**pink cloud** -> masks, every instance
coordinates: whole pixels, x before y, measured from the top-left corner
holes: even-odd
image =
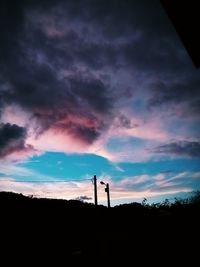
[[[56,130],[50,129],[45,132],[36,138],[33,136],[28,137],[27,142],[34,146],[37,149],[43,151],[53,151],[57,152],[74,153],[83,153],[88,150],[87,149],[88,146],[83,142],[80,140],[75,138],[69,134],[58,131]]]
[[[17,124],[18,126],[25,127],[28,123],[29,125],[31,115],[27,111],[25,112],[22,108],[18,106],[13,104],[13,105],[6,106],[2,111],[1,118],[1,122],[4,123]]]
[[[110,129],[108,134],[111,136],[115,136],[122,137],[126,136],[131,137],[135,137],[143,139],[156,141],[161,142],[169,140],[172,137],[166,129],[166,125],[164,124],[163,123],[162,118],[158,117],[160,116],[154,117],[156,116],[150,117],[144,118],[134,114],[133,112],[129,111],[130,112],[125,112],[126,117],[130,120],[130,126],[132,125],[132,127],[117,127],[116,126],[115,121],[113,124]]]
[[[43,152],[36,150],[38,149],[33,148],[33,146],[29,144],[27,144],[23,149],[15,150],[10,149],[12,150],[7,151],[7,153],[3,158],[4,161],[20,161],[36,155],[39,155]]]
[[[138,199],[147,198],[158,196],[162,196],[168,194],[176,194],[182,192],[192,192],[191,188],[187,187],[177,187],[177,184],[173,180],[169,179],[165,181],[161,179],[159,179],[164,177],[160,177],[158,180],[158,175],[151,176],[147,175],[136,176],[128,178],[125,178],[120,181],[116,181],[112,180],[112,177],[106,174],[102,174],[102,175],[98,177],[98,182],[97,186],[98,192],[98,200],[99,204],[106,204],[107,197],[104,190],[104,186],[100,185],[99,181],[103,180],[105,183],[109,183],[110,187],[111,205],[116,202],[121,203],[127,203],[127,201],[134,201]],[[78,181],[55,182],[51,183],[51,179],[55,180],[53,177],[43,177],[46,179],[50,179],[48,183],[35,183],[17,182],[12,178],[12,174],[16,172],[26,176],[33,175],[30,171],[20,167],[16,167],[12,169],[8,168],[4,170],[10,178],[6,178],[6,182],[3,177],[0,177],[0,189],[5,191],[9,191],[11,190],[15,192],[22,193],[26,195],[32,195],[38,197],[63,198],[64,199],[76,199],[77,197],[85,195],[90,198],[92,198],[87,201],[94,203],[94,196],[93,185],[90,180],[86,181]],[[147,181],[152,181],[152,185],[151,188],[143,188],[137,189],[133,187],[137,185]],[[34,173],[34,176],[40,180],[41,179],[40,174]],[[199,177],[199,173],[193,173],[193,178]],[[87,175],[85,178],[93,178]],[[159,191],[158,187],[163,188]],[[176,184],[176,188],[172,187]],[[180,177],[185,175],[180,175]]]

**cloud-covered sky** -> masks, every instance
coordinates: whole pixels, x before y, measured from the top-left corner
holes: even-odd
[[[200,107],[200,73],[193,63],[159,1],[135,0],[96,0],[16,1],[1,1],[0,8],[0,162],[1,190],[13,190],[28,193],[33,192],[47,196],[44,184],[25,184],[13,182],[22,179],[46,179],[55,180],[61,178],[69,182],[71,178],[84,179],[96,174],[101,178],[110,182],[113,187],[113,197],[120,202],[126,201],[136,195],[142,197],[176,194],[199,189],[200,155]],[[70,197],[88,200],[93,197],[91,184],[77,184],[77,193],[72,194],[74,186],[70,185],[66,192],[62,193],[63,185],[51,183],[49,191],[51,196],[70,198]],[[20,176],[22,168],[28,176]],[[141,169],[140,174],[136,171],[139,165]],[[174,169],[169,171],[167,165]],[[103,192],[100,198],[105,198]]]

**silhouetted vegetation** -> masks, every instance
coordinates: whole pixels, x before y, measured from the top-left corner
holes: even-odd
[[[32,263],[38,264],[39,255],[43,261],[51,262],[55,262],[59,267],[64,260],[65,264],[69,259],[75,262],[81,260],[82,263],[86,263],[93,262],[93,258],[98,258],[98,263],[110,260],[114,263],[121,259],[125,262],[134,261],[139,261],[140,265],[153,263],[155,265],[164,260],[166,264],[171,264],[172,259],[177,261],[182,260],[190,262],[190,266],[192,266],[191,260],[196,260],[197,255],[197,247],[193,239],[199,240],[199,229],[200,221],[199,217],[200,203],[200,192],[195,192],[192,197],[185,199],[176,199],[173,203],[168,200],[158,203],[149,204],[145,198],[142,203],[134,203],[118,205],[109,209],[100,205],[96,207],[92,204],[76,200],[62,200],[28,197],[21,194],[17,194],[9,192],[0,192],[0,199],[1,221],[5,237],[3,244],[4,250],[11,251],[20,250],[20,261],[23,261],[25,253],[31,259]]]

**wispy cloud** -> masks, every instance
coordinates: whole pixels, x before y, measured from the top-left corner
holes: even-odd
[[[6,177],[12,177],[12,179],[17,180],[24,180],[24,182],[27,180],[35,180],[39,181],[43,180],[52,181],[58,180],[58,178],[42,174],[36,171],[29,168],[23,167],[17,164],[10,163],[6,162],[0,162],[0,175],[6,179],[8,178]]]
[[[129,177],[125,177],[118,181],[114,181],[110,175],[102,174],[98,179],[98,198],[100,203],[104,203],[106,200],[106,195],[104,191],[104,186],[99,184],[100,180],[110,184],[111,202],[118,200],[122,201],[128,199],[132,199],[157,196],[172,195],[181,192],[191,192],[193,189],[193,182],[200,177],[199,172],[192,173],[184,172],[173,175],[166,174],[148,175],[144,175]],[[86,200],[93,203],[94,192],[93,191],[93,185],[91,181],[73,181],[59,182],[53,181],[55,182],[37,183],[18,182],[9,177],[9,181],[5,180],[0,181],[0,186],[1,190],[18,192],[28,195],[32,194],[32,195],[40,197],[45,197],[69,199],[75,199]],[[185,183],[185,179],[187,179],[188,183]]]
[[[84,196],[88,196],[87,200],[91,202],[93,198],[93,192],[92,183],[86,182],[72,182],[68,181],[64,182],[55,182],[57,181],[51,182],[41,182],[41,184],[38,180],[38,183],[32,182],[25,182],[27,181],[21,182],[16,181],[18,180],[12,180],[14,179],[10,178],[6,180],[0,178],[0,190],[3,191],[11,191],[28,195],[32,194],[33,196],[40,197],[54,198],[73,199],[77,199],[77,197]]]
[[[11,164],[3,162],[1,163],[0,161],[0,169],[1,174],[10,176],[11,175],[22,177],[29,177],[34,175],[35,173],[35,172],[27,168],[18,166],[18,165]]]

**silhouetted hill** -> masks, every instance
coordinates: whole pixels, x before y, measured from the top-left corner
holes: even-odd
[[[121,260],[125,266],[141,266],[143,264],[152,264],[161,266],[164,264],[172,264],[172,260],[177,262],[184,261],[192,266],[192,262],[198,259],[197,247],[194,239],[199,240],[199,222],[200,195],[198,192],[193,198],[186,200],[178,200],[172,204],[167,201],[153,205],[135,203],[119,205],[109,209],[103,206],[95,206],[91,204],[75,200],[62,200],[37,198],[27,197],[20,194],[5,192],[0,192],[1,223],[4,236],[1,240],[3,245],[3,253],[11,254],[17,251],[17,255],[16,262],[23,262],[27,255],[31,264],[47,264],[51,263],[57,266],[66,265],[71,261],[75,263],[80,261],[82,264],[97,263],[103,264],[109,261],[113,264]],[[12,257],[7,259],[8,262]],[[139,261],[139,265],[135,263]],[[128,262],[133,262],[129,265]]]

